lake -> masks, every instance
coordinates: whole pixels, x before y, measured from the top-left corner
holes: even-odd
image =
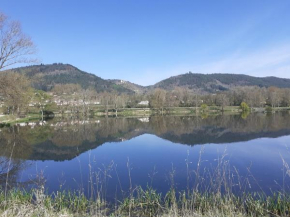
[[[218,186],[222,191],[228,187],[236,194],[244,192],[261,192],[267,194],[279,191],[289,191],[290,174],[287,174],[287,168],[290,163],[290,114],[286,112],[271,114],[255,113],[247,115],[225,115],[197,117],[193,116],[158,116],[134,118],[111,117],[107,118],[70,119],[58,118],[44,122],[19,124],[10,128],[0,128],[0,187],[23,187],[28,189],[37,185],[44,185],[48,193],[64,190],[72,190],[84,192],[88,196],[96,196],[99,191],[109,202],[117,198],[121,198],[137,186],[152,187],[164,195],[172,186],[178,191],[193,189],[205,191]]]

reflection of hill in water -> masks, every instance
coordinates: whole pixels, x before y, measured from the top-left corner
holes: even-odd
[[[266,138],[264,137],[275,138],[280,137],[286,135],[290,135],[290,129],[283,129],[278,131],[272,132],[260,132],[254,133],[256,132],[242,133],[234,133],[227,130],[229,129],[219,129],[222,130],[217,132],[216,131],[215,127],[214,129],[209,127],[209,128],[202,130],[200,130],[190,134],[184,134],[179,136],[169,133],[162,135],[162,139],[163,138],[172,142],[190,145],[204,144],[213,143],[218,144],[227,143],[240,142],[247,141],[259,138]],[[213,134],[216,132],[217,134]]]
[[[290,134],[290,114],[281,113],[268,116],[263,114],[250,114],[246,120],[237,115],[227,116],[213,116],[203,119],[201,117],[157,116],[151,117],[149,122],[143,122],[135,118],[105,118],[97,120],[79,121],[52,121],[43,126],[36,125],[33,128],[30,126],[1,129],[0,137],[1,156],[9,156],[15,140],[14,158],[36,160],[69,160],[88,150],[93,149],[107,142],[115,142],[127,140],[146,133],[150,133],[167,140],[177,143],[191,145],[213,143],[229,143],[250,140],[263,137],[269,137],[273,138]]]

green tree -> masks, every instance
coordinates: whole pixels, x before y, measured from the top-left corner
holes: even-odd
[[[207,104],[202,104],[201,107],[202,112],[206,112],[208,108]]]
[[[242,102],[240,106],[240,107],[243,112],[247,112],[250,111],[250,108],[247,103],[243,102]]]

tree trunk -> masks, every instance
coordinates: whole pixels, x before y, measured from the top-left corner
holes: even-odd
[[[44,119],[44,113],[43,109],[41,110],[42,116],[42,123]]]

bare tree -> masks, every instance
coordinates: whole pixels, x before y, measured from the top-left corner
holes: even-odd
[[[279,88],[275,87],[269,87],[268,90],[268,100],[272,107],[280,107],[280,104],[282,100],[281,90]]]
[[[21,27],[20,23],[16,21],[12,21],[4,14],[0,12],[0,70],[18,63],[28,63],[35,62],[35,59],[29,58],[36,52],[35,46],[30,38],[23,33]],[[0,98],[7,104],[8,114],[12,108],[12,114],[16,108],[19,114],[21,107],[28,103],[27,98],[28,80],[23,76],[17,75],[14,73],[1,73],[0,84]]]
[[[286,90],[285,88],[282,92],[282,103],[284,107],[288,107],[290,103],[290,90],[288,87]]]
[[[161,110],[162,115],[163,114],[163,110],[166,102],[166,91],[162,89],[156,88],[158,89],[155,89],[152,96],[151,97],[150,104],[153,108],[157,108],[157,109]]]
[[[28,105],[30,98],[31,91],[30,84],[29,80],[24,76],[20,74],[14,73],[8,73],[4,72],[0,74],[0,101],[4,101],[5,107],[7,107],[7,114],[14,114],[16,111],[19,116],[21,110],[25,110],[27,105]]]
[[[36,91],[34,95],[35,95],[33,101],[35,100],[37,104],[37,106],[40,110],[42,119],[43,122],[44,119],[44,113],[48,106],[50,101],[50,97],[51,98],[46,92],[42,91]]]
[[[223,94],[219,94],[215,97],[217,97],[216,100],[217,101],[216,104],[221,107],[223,113],[224,111],[224,107],[228,105],[229,105],[229,100],[226,94],[222,93]]]
[[[101,101],[104,106],[105,110],[105,113],[107,117],[108,115],[109,105],[112,97],[111,94],[105,91],[105,93],[104,91],[101,95]]]
[[[78,111],[78,101],[80,97],[80,92],[82,91],[82,87],[78,84],[55,84],[52,90],[51,90],[54,95],[54,99],[57,103],[59,108],[58,108],[61,113],[62,113],[66,110],[70,110],[71,114],[72,114],[77,111]]]
[[[16,21],[12,21],[4,14],[0,12],[0,70],[2,69],[18,63],[29,63],[37,61],[31,58],[31,54],[35,54],[36,50],[35,46],[30,37],[26,36],[22,31],[20,23]]]
[[[174,92],[181,105],[186,106],[190,105],[189,104],[190,94],[187,88],[176,87],[173,92]]]
[[[179,106],[180,102],[179,98],[177,97],[175,92],[166,92],[166,106],[169,107],[174,107]]]

